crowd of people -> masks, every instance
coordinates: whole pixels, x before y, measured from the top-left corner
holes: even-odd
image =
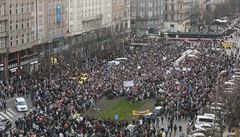
[[[176,127],[176,118],[189,118],[193,119],[197,114],[210,100],[211,93],[215,91],[215,85],[217,76],[220,71],[233,67],[237,62],[235,55],[230,57],[220,51],[213,50],[214,45],[214,41],[199,41],[195,42],[175,41],[164,42],[160,41],[149,42],[149,40],[138,38],[133,41],[141,44],[142,42],[147,43],[147,45],[139,46],[133,46],[127,43],[124,49],[127,60],[123,61],[119,64],[108,64],[107,60],[96,59],[91,67],[83,72],[88,74],[88,79],[82,83],[75,79],[69,79],[69,77],[76,77],[81,75],[80,61],[76,57],[71,65],[64,61],[60,64],[52,65],[51,70],[51,79],[45,77],[43,72],[38,78],[31,76],[23,76],[19,78],[14,77],[8,81],[3,82],[1,86],[1,97],[5,99],[16,95],[21,96],[26,95],[32,98],[33,106],[30,113],[24,115],[24,117],[15,120],[16,130],[11,132],[11,137],[26,136],[32,134],[41,134],[42,136],[57,137],[68,137],[72,136],[77,137],[98,136],[114,136],[118,137],[129,136],[147,136],[145,137],[158,136],[162,137],[173,135],[177,130],[182,132],[182,126]],[[112,94],[116,96],[122,96],[129,100],[136,101],[151,98],[162,97],[164,100],[163,106],[166,110],[165,115],[169,120],[169,125],[162,125],[160,117],[145,117],[143,116],[138,119],[131,122],[127,121],[115,121],[111,119],[100,119],[87,117],[81,117],[77,115],[92,107],[95,107],[99,99],[108,94]],[[190,59],[186,59],[177,66],[173,63],[182,56],[182,53],[189,49],[193,49],[198,51],[197,56]],[[134,81],[134,87],[124,87],[124,81],[130,81]],[[132,129],[127,128],[131,124],[136,126]]]

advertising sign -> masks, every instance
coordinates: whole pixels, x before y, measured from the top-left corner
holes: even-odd
[[[59,23],[61,22],[61,9],[60,4],[57,4],[56,11],[56,22]]]

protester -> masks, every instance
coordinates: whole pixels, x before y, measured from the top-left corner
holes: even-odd
[[[15,77],[1,84],[2,90],[0,94],[2,98],[8,98],[17,95],[19,96],[30,95],[33,103],[33,107],[31,112],[23,117],[16,120],[15,122],[17,130],[10,136],[18,136],[21,134],[24,136],[34,133],[39,135],[55,137],[60,136],[68,137],[72,136],[76,137],[95,136],[115,136],[119,137],[124,136],[145,136],[149,137],[154,136],[170,136],[175,134],[178,129],[182,132],[183,127],[176,125],[177,121],[182,119],[191,120],[197,115],[200,109],[210,102],[210,94],[215,91],[214,85],[218,74],[221,70],[227,69],[236,63],[234,56],[229,57],[221,52],[216,52],[211,49],[218,43],[211,41],[197,41],[193,42],[179,41],[171,41],[167,42],[152,40],[145,38],[133,38],[131,42],[140,43],[145,43],[148,45],[138,46],[133,46],[126,44],[125,48],[127,60],[114,65],[109,64],[106,60],[94,59],[91,66],[82,73],[87,73],[88,80],[81,81],[81,69],[80,61],[76,58],[73,59],[74,64],[70,66],[65,62],[51,66],[51,72],[57,72],[51,74],[51,80],[47,78],[48,73],[42,73],[37,77],[24,75],[20,79]],[[100,98],[110,93],[116,96],[121,96],[125,97],[130,101],[135,102],[147,99],[154,99],[160,96],[164,96],[164,102],[163,106],[166,110],[165,115],[169,118],[168,125],[163,125],[164,122],[163,115],[158,119],[150,117],[141,117],[140,120],[132,120],[135,126],[133,130],[128,129],[129,122],[124,120],[122,121],[115,121],[111,119],[99,119],[87,117],[80,117],[78,115],[90,108],[94,108]],[[174,62],[181,57],[183,53],[189,49],[194,49],[199,52],[196,57],[184,59],[177,67]],[[134,81],[134,86],[130,87],[124,87],[124,81]],[[68,77],[77,77],[75,80]],[[162,88],[163,92],[159,92]]]

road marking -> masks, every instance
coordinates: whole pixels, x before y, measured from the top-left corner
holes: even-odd
[[[8,108],[7,111],[8,111],[12,114],[15,115],[17,113],[15,112],[10,108]]]
[[[6,119],[4,117],[0,115],[0,119]]]
[[[7,111],[5,113],[9,115],[10,117],[14,117],[14,114],[10,114],[12,113]]]
[[[0,112],[1,115],[5,118],[9,119],[9,121],[12,117],[11,118],[8,114],[7,116],[7,113],[3,112]]]

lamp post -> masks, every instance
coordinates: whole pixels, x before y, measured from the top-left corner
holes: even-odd
[[[178,92],[177,97],[177,119],[176,126],[179,127],[179,97],[180,97]],[[178,137],[179,136],[178,132],[176,132],[176,136]]]

